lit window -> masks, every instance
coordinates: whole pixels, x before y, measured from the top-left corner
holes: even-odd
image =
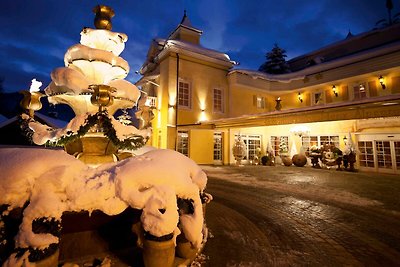
[[[354,96],[354,100],[358,100],[367,98],[367,92],[366,85],[362,83],[362,84],[357,85],[353,87]]]
[[[188,152],[189,150],[189,146],[188,131],[178,131],[178,138],[177,151],[181,153],[186,156],[190,155],[189,154]]]
[[[288,136],[271,136],[271,144],[275,155],[278,156],[280,155],[280,151],[282,146],[286,146],[288,151],[288,147],[289,141]]]
[[[215,132],[214,135],[214,161],[222,161],[222,133],[220,132]]]
[[[244,134],[240,135],[241,139],[242,139],[246,146],[246,154],[244,158],[244,160],[254,160],[255,156],[257,156],[257,148],[261,148],[261,136],[259,135],[242,135]],[[240,136],[236,134],[235,136],[235,140],[236,139]]]
[[[322,92],[317,92],[313,94],[314,98],[313,96],[313,101],[314,105],[324,104],[322,103],[324,103],[323,94]]]
[[[360,166],[365,167],[375,167],[374,160],[374,156],[373,145],[372,141],[359,141],[358,144],[358,148],[360,152],[359,159]]]
[[[180,81],[179,80],[178,97],[178,105],[181,107],[191,108],[191,91],[190,84],[186,82]]]
[[[335,135],[336,136],[303,136],[302,139],[302,146],[305,151],[313,146],[315,146],[320,147],[326,145],[334,145],[335,147],[339,147],[339,136]]]
[[[213,91],[213,108],[214,112],[224,113],[223,112],[223,93],[222,89],[216,88],[214,88]]]
[[[257,97],[257,103],[256,101],[257,105],[257,108],[264,109],[265,107],[265,101],[266,103],[265,98],[266,97],[258,96]]]

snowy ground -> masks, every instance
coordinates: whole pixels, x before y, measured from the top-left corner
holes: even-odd
[[[335,170],[316,170],[311,168],[250,166],[242,167],[216,167],[202,166],[209,178],[207,189],[215,198],[206,211],[207,224],[214,237],[209,239],[204,252],[207,258],[203,266],[345,266],[395,266],[400,256],[400,198],[398,194],[400,187],[400,179],[394,175],[340,172]]]

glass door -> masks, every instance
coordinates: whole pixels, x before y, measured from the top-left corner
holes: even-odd
[[[221,165],[222,163],[222,151],[223,153],[222,144],[222,133],[220,132],[215,132],[214,135],[214,148],[213,152],[214,156],[213,155],[214,163],[215,164]]]

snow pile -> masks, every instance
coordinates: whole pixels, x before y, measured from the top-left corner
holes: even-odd
[[[100,210],[109,215],[119,214],[129,206],[143,210],[141,219],[144,230],[157,237],[180,231],[177,226],[179,220],[187,239],[199,248],[202,240],[203,217],[200,196],[206,185],[207,179],[206,175],[195,162],[179,153],[171,150],[153,150],[138,156],[115,163],[106,164],[96,168],[91,168],[63,151],[28,148],[5,148],[0,150],[1,171],[0,176],[0,204],[10,204],[9,210],[17,207],[21,207],[29,200],[29,204],[23,213],[23,221],[16,239],[16,246],[23,248],[30,247],[43,249],[54,243],[59,243],[58,237],[48,234],[35,234],[32,230],[32,220],[43,217],[54,218],[60,221],[63,211],[89,211]],[[193,200],[194,204],[194,214],[186,214],[179,217],[176,197]]]

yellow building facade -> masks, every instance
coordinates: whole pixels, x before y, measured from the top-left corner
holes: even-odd
[[[292,72],[276,75],[236,68],[235,63],[226,54],[202,47],[200,41],[202,31],[193,27],[185,13],[180,25],[165,39],[154,39],[151,43],[146,61],[141,68],[142,77],[137,83],[148,96],[154,100],[153,134],[149,144],[156,147],[175,149],[195,160],[198,164],[235,164],[232,148],[239,135],[244,141],[248,150],[244,162],[251,165],[259,147],[263,155],[269,146],[278,154],[279,142],[284,138],[292,152],[305,150],[314,145],[333,144],[343,151],[350,140],[357,149],[357,168],[368,171],[400,173],[400,26],[396,25],[349,37],[344,40],[305,55],[289,60]],[[302,133],[297,132],[299,128],[304,129]]]

